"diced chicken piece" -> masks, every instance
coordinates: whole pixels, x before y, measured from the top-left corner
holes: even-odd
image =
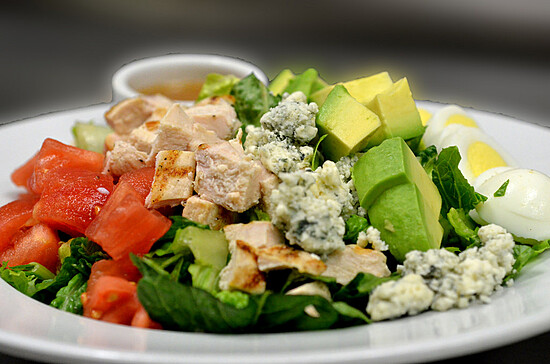
[[[114,148],[106,153],[105,164],[104,171],[110,173],[114,176],[120,176],[125,173],[147,166],[148,155],[145,153],[137,150],[134,146],[123,140],[119,140],[115,142]]]
[[[196,105],[187,109],[186,112],[195,122],[201,125],[208,130],[214,131],[219,138],[224,139],[228,139],[232,138],[237,130],[241,126],[241,122],[237,119],[237,115],[233,107],[227,102],[221,98],[217,98],[215,103]]]
[[[195,124],[191,118],[186,113],[182,106],[178,104],[174,104],[168,111],[159,124],[156,132],[156,136],[151,146],[149,158],[154,159],[159,151],[166,150],[173,150],[196,151],[199,145],[205,143],[213,144],[221,141],[214,132],[204,129],[201,125]]]
[[[223,229],[227,240],[231,241],[234,240],[241,240],[246,242],[255,248],[259,248],[284,245],[284,238],[281,232],[269,221],[254,221],[246,224],[234,224],[225,226]]]
[[[199,147],[196,152],[197,169],[195,183],[195,191],[203,198],[220,205],[231,211],[242,212],[257,204],[261,196],[259,180],[262,168],[253,160],[244,154],[241,148],[233,146],[230,142],[224,141],[216,144],[204,144]]]
[[[155,169],[155,173],[150,192],[146,198],[145,205],[148,208],[158,208],[164,206],[175,206],[181,203],[193,195],[193,184],[195,172],[195,160],[193,152],[174,150],[166,150],[158,153],[156,157]]]
[[[128,137],[127,141],[133,145],[139,150],[149,154],[151,150],[151,147],[157,136],[157,132],[159,128],[160,122],[156,120],[154,121],[147,121],[138,127],[132,130]]]
[[[391,275],[386,263],[386,256],[379,251],[362,248],[356,245],[346,245],[344,249],[335,251],[329,255],[325,261],[327,268],[322,274],[322,276],[331,277],[335,278],[338,283],[345,285],[349,283],[359,273],[369,273],[379,277],[385,277]]]
[[[245,242],[238,240],[231,240],[229,243],[229,250],[231,254],[231,259],[228,265],[222,269],[220,275],[219,286],[221,290],[238,290],[253,294],[261,294],[265,292],[266,285],[265,276],[258,268],[256,260],[256,256],[253,252],[254,248]]]
[[[122,139],[117,133],[113,132],[106,136],[104,143],[104,147],[105,151],[109,151],[113,150],[116,143],[118,141]]]
[[[264,210],[271,216],[272,205],[270,197],[273,191],[278,188],[279,184],[279,179],[276,175],[269,171],[260,163],[262,170],[259,181],[260,185],[261,200],[261,204]]]
[[[330,301],[331,299],[331,294],[326,284],[322,282],[318,281],[307,283],[290,290],[285,294],[290,295],[304,295],[313,296],[315,295],[320,296]]]
[[[320,258],[314,254],[292,248],[286,245],[281,245],[279,246],[264,247],[255,250],[259,270],[265,272],[273,270],[288,269],[295,269],[299,272],[314,275],[319,275],[326,270],[326,266]]]
[[[182,216],[198,223],[207,225],[214,230],[219,230],[235,221],[236,217],[235,213],[231,212],[220,206],[195,195],[186,200],[182,215]]]
[[[164,112],[161,110],[167,108],[174,103],[169,99],[162,96],[144,96],[134,98],[126,99],[115,105],[109,110],[104,115],[107,122],[118,135],[127,135],[135,128],[139,126],[152,117],[157,117]],[[160,110],[156,112],[157,109],[161,109]]]

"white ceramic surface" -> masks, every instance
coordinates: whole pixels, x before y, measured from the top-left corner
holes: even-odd
[[[232,74],[240,78],[245,77],[252,73],[265,84],[269,82],[267,76],[257,66],[240,59],[226,56],[203,54],[172,54],[168,55],[143,59],[134,61],[123,66],[115,73],[112,80],[113,96],[114,102],[139,95],[138,89],[173,81],[197,81],[204,80],[209,73]]]
[[[17,356],[60,363],[309,363],[378,363],[423,362],[471,353],[511,343],[550,330],[550,254],[547,252],[526,268],[514,285],[496,293],[491,303],[442,313],[432,312],[389,322],[381,322],[370,325],[330,331],[257,335],[221,335],[145,330],[104,323],[59,311],[26,297],[0,280],[0,350]],[[9,173],[33,154],[46,136],[53,137],[65,142],[71,142],[70,129],[75,120],[102,120],[102,115],[108,106],[101,105],[88,108],[38,117],[0,127],[0,160],[3,167],[0,173],[0,204],[5,203],[16,197],[18,190],[10,184]],[[522,166],[537,169],[549,175],[550,129],[520,122],[505,116],[470,110],[483,128],[513,154]],[[419,106],[434,111],[443,105],[420,101]]]

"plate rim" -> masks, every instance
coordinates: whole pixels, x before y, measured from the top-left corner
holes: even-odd
[[[506,322],[498,326],[501,334],[499,338],[489,335],[492,340],[487,341],[487,336],[495,327],[475,329],[467,336],[460,334],[443,338],[443,343],[434,346],[439,350],[430,352],[418,347],[416,342],[391,348],[385,347],[376,348],[360,347],[344,352],[333,352],[326,348],[319,352],[306,351],[298,353],[281,351],[266,358],[264,354],[258,352],[243,354],[231,354],[235,357],[224,357],[223,363],[252,363],[257,361],[279,363],[328,363],[332,362],[351,363],[367,360],[374,362],[406,362],[442,359],[474,353],[510,344],[550,330],[550,306],[543,311],[524,317],[520,321]],[[118,349],[102,348],[91,348],[87,346],[63,342],[53,342],[45,338],[26,337],[21,334],[15,334],[5,330],[0,318],[0,351],[35,360],[62,360],[70,363],[75,359],[91,363],[147,363],[147,358],[140,358],[138,353],[129,353]],[[22,123],[41,122],[42,119],[68,117],[74,114],[94,114],[96,118],[102,115],[112,103],[102,103],[74,109],[53,112],[13,121],[0,125],[0,131],[7,127]],[[112,328],[116,326],[118,330],[142,330],[147,335],[197,335],[192,333],[164,332],[126,327],[97,321],[57,310],[27,297],[2,281],[0,285],[0,293],[5,289],[13,290],[29,302],[45,307],[58,313],[63,317],[78,320],[83,320],[93,326]],[[199,363],[220,362],[214,360],[220,353],[205,353],[202,357],[194,356],[182,361],[181,353],[159,356],[166,363],[188,362]],[[261,336],[261,338],[284,335],[298,337],[305,335],[330,335],[345,329],[323,331],[274,334],[258,334],[230,335],[241,337]],[[508,122],[526,124],[516,118],[502,114],[464,107],[468,111],[505,118]],[[441,107],[448,104],[432,101],[416,101],[419,107]],[[549,127],[527,123],[528,125],[548,131]],[[440,314],[436,312],[427,312],[422,315]],[[145,356],[160,355],[154,351]],[[210,334],[198,334],[202,335],[218,335]],[[31,341],[32,345],[26,342]]]

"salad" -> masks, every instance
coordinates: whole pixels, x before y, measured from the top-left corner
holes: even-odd
[[[394,82],[386,72],[334,85],[326,84],[314,69],[296,75],[285,69],[267,88],[252,75],[242,79],[217,75],[208,78],[195,105],[187,108],[162,96],[144,96],[122,101],[106,112],[107,127],[78,121],[73,128],[76,147],[47,138],[30,160],[11,174],[13,183],[23,189],[20,198],[0,208],[0,274],[4,280],[26,295],[59,309],[103,321],[148,328],[225,333],[268,332],[330,329],[365,324],[433,310],[464,308],[474,302],[489,302],[492,293],[511,283],[528,261],[549,248],[548,177],[534,171],[522,169],[458,107],[444,108],[430,116],[417,109],[406,79]]]

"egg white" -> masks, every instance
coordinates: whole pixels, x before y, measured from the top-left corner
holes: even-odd
[[[550,177],[532,169],[510,168],[503,168],[487,171],[485,175],[481,175],[474,185],[475,190],[487,197],[487,201],[478,205],[474,213],[470,214],[475,221],[481,224],[493,223],[501,226],[520,239],[533,239],[538,241],[550,239]],[[495,197],[494,193],[507,181],[509,181],[503,197]]]
[[[439,110],[431,116],[427,122],[427,127],[422,139],[422,143],[427,147],[433,145],[438,146],[440,143],[440,136],[444,129],[445,129],[449,126],[456,124],[476,128],[478,127],[477,123],[470,117],[464,109],[456,105],[449,105]]]

